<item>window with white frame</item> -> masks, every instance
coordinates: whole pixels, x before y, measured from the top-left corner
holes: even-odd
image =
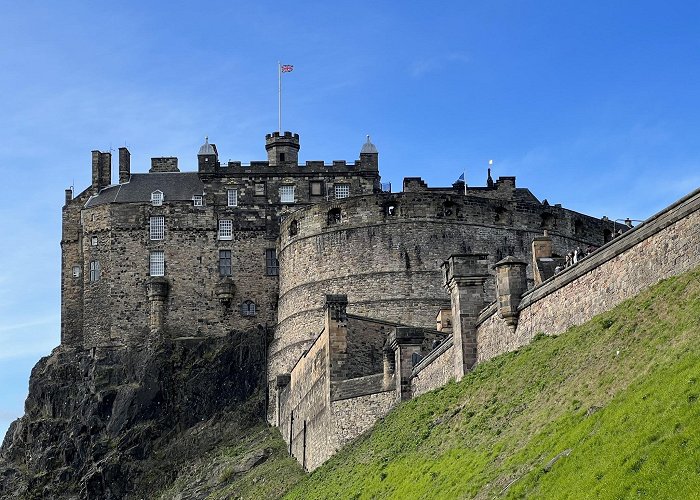
[[[164,216],[151,216],[150,219],[150,240],[164,240]]]
[[[91,245],[94,246],[98,246],[98,237],[96,236],[92,236],[91,239]]]
[[[150,251],[150,259],[149,272],[150,276],[164,276],[165,267],[164,256],[164,251],[160,250],[155,251]]]
[[[231,207],[235,207],[238,206],[238,190],[236,189],[228,189],[227,192],[227,205]]]
[[[241,305],[241,314],[244,316],[255,316],[256,314],[256,306],[254,302],[250,300],[245,300]]]
[[[334,190],[335,198],[337,199],[341,199],[349,197],[350,193],[350,185],[348,184],[335,184],[334,186]]]
[[[159,190],[158,190],[151,193],[151,202],[153,206],[161,206],[163,202],[163,192]]]
[[[100,278],[100,268],[99,261],[95,260],[91,261],[89,265],[90,270],[90,274],[89,276],[90,282],[95,282],[99,280]]]
[[[193,205],[196,206],[203,206],[203,196],[201,195],[194,195],[193,198]]]
[[[232,240],[232,220],[219,220],[218,235],[218,240]]]
[[[294,185],[282,185],[279,189],[281,203],[295,203],[294,192]]]

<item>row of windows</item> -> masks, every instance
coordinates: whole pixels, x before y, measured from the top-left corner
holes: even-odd
[[[163,250],[152,250],[149,255],[149,276],[165,276],[165,255]],[[227,277],[232,276],[233,272],[232,259],[232,250],[219,250],[219,273],[221,277]],[[277,258],[275,249],[265,249],[265,274],[269,276],[277,276],[279,273],[279,263]],[[98,260],[92,260],[89,264],[89,278],[90,282],[97,282],[100,278],[100,265]],[[73,266],[73,277],[80,277],[80,266]]]
[[[282,185],[279,189],[279,194],[281,203],[295,203],[295,185]],[[333,188],[334,199],[342,199],[350,196],[350,184],[335,184]],[[234,207],[238,206],[238,189],[227,189],[227,206]],[[323,196],[323,181],[312,181],[310,184],[310,195],[315,196]],[[164,193],[158,190],[151,193],[151,204],[154,206],[162,206],[164,198]],[[254,190],[255,196],[264,196],[266,191],[265,183],[256,183]],[[204,202],[203,195],[194,195],[192,199],[194,206],[203,206]]]

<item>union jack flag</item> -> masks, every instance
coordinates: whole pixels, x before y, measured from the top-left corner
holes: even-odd
[[[292,72],[293,70],[293,65],[281,65],[281,72]]]

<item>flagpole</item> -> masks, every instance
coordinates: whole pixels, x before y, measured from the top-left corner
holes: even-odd
[[[464,194],[466,197],[467,193],[467,189],[466,174],[466,170],[463,171],[464,181]]]
[[[278,60],[278,131],[281,135],[281,106],[282,102],[281,91],[281,64]]]

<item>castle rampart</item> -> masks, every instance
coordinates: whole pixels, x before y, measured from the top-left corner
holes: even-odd
[[[540,203],[527,189],[516,188],[514,179],[501,180],[492,188],[468,188],[465,196],[463,183],[451,188],[427,188],[420,179],[414,178],[405,184],[412,190],[401,193],[383,193],[321,202],[311,207],[287,214],[282,222],[279,241],[280,277],[278,320],[274,341],[270,345],[270,376],[286,373],[307,348],[322,323],[322,297],[328,293],[343,293],[348,295],[350,313],[407,325],[433,327],[435,312],[449,304],[449,296],[442,286],[440,264],[452,253],[482,252],[488,255],[490,266],[510,254],[529,262],[531,241],[548,226],[555,251],[561,255],[577,246],[602,245],[608,228],[603,221],[561,208]],[[493,276],[486,279],[490,299],[495,296]]]

